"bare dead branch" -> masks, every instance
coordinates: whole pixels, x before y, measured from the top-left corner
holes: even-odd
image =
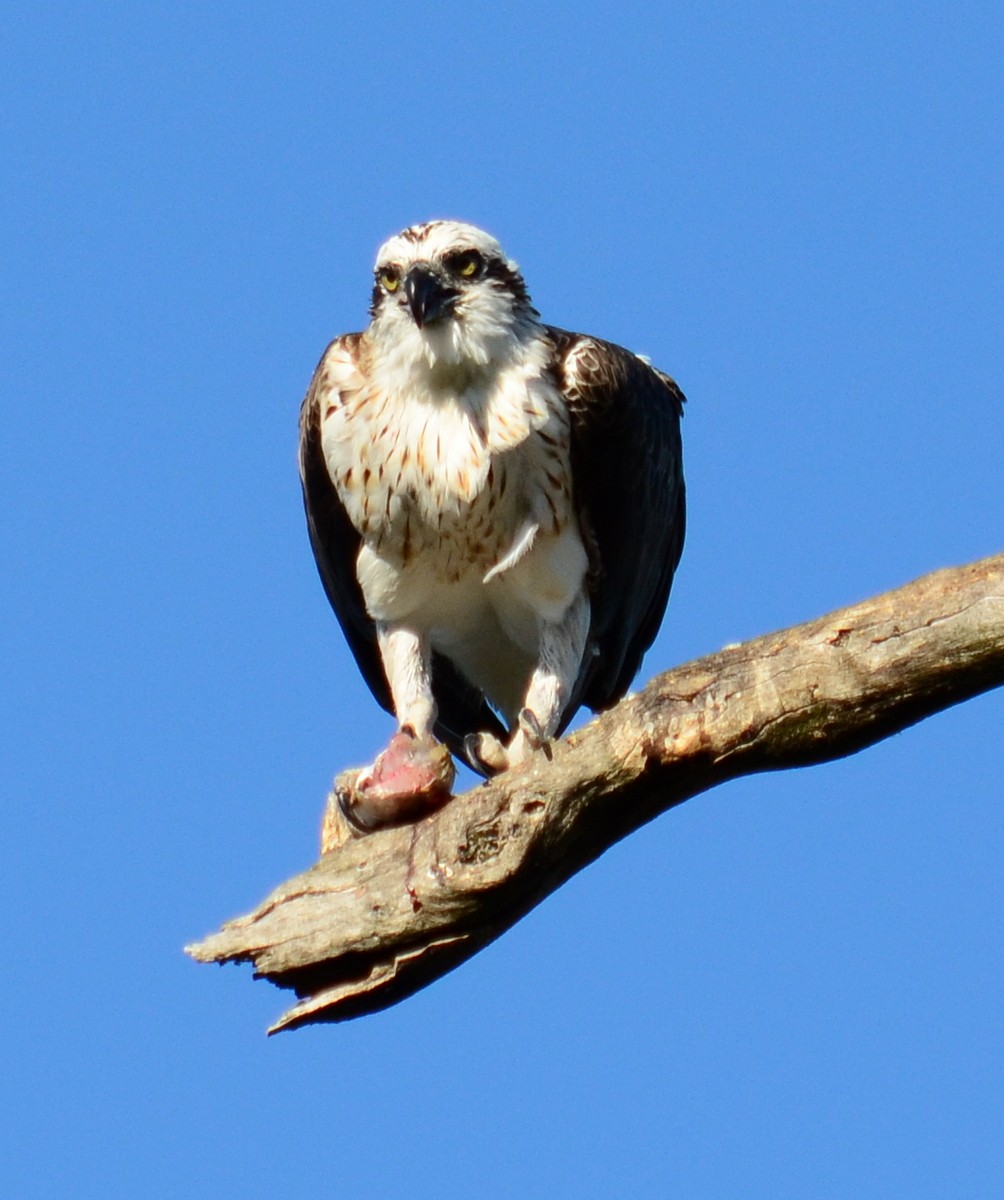
[[[459,797],[417,824],[348,839],[309,870],[280,886],[258,908],[187,949],[200,962],[250,961],[258,973],[302,998],[271,1031],[370,1013],[404,998],[474,954],[611,845],[668,808],[736,776],[827,761],[862,749],[937,711],[1004,683],[1004,554],[959,568],[939,571],[901,588],[813,621],[732,647],[662,674],[641,691],[554,747],[552,753]]]

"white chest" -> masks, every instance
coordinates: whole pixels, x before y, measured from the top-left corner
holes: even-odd
[[[556,535],[573,520],[570,477],[568,416],[561,395],[533,362],[523,366],[484,372],[460,386],[435,386],[432,378],[383,379],[377,370],[365,384],[340,391],[338,401],[322,407],[322,444],[329,473],[352,522],[370,552],[399,571],[416,567],[426,576],[446,582],[483,578],[519,551],[522,538],[528,547],[538,535]]]

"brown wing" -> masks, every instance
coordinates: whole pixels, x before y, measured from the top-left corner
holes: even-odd
[[[314,374],[300,413],[299,461],[304,505],[311,545],[324,589],[364,678],[377,702],[393,715],[393,704],[378,648],[375,625],[367,611],[355,569],[362,538],[352,524],[332,482],[322,453],[320,431],[320,406],[323,394],[330,385],[323,375],[327,350]],[[433,654],[433,691],[438,705],[437,736],[462,758],[462,741],[467,734],[488,731],[503,739],[505,730],[480,693],[466,682],[446,659]],[[354,358],[361,334],[348,334],[331,343]]]
[[[551,327],[547,330],[556,348],[558,381],[568,403],[571,420],[572,454],[576,508],[591,560],[590,590],[591,608],[590,644],[562,724],[564,728],[580,704],[602,711],[625,695],[659,629],[683,546],[685,527],[685,494],[680,427],[684,397],[674,381],[620,346]]]

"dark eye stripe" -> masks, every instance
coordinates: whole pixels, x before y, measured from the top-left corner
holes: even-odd
[[[510,267],[504,260],[497,258],[491,258],[485,265],[485,275],[493,281],[493,286],[511,293],[518,302],[529,304],[529,295],[521,275]]]

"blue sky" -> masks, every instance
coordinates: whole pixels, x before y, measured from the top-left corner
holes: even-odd
[[[314,859],[323,793],[336,770],[371,758],[391,729],[364,687],[323,597],[304,532],[294,460],[298,403],[327,339],[364,323],[373,253],[385,236],[416,220],[449,214],[488,227],[519,262],[545,319],[627,344],[676,376],[687,395],[688,541],[668,615],[642,675],[1003,547],[1004,487],[1000,362],[1004,330],[1004,39],[1000,5],[597,5],[43,4],[8,8],[2,45],[2,342],[0,740],[5,806],[0,858],[5,1173],[13,1196],[440,1196],[923,1197],[995,1195],[1004,1166],[1002,694],[980,698],[837,765],[737,782],[670,813],[607,854],[480,956],[408,1002],[370,1019],[265,1039],[261,1033],[289,999],[243,970],[196,966],[180,950]]]

